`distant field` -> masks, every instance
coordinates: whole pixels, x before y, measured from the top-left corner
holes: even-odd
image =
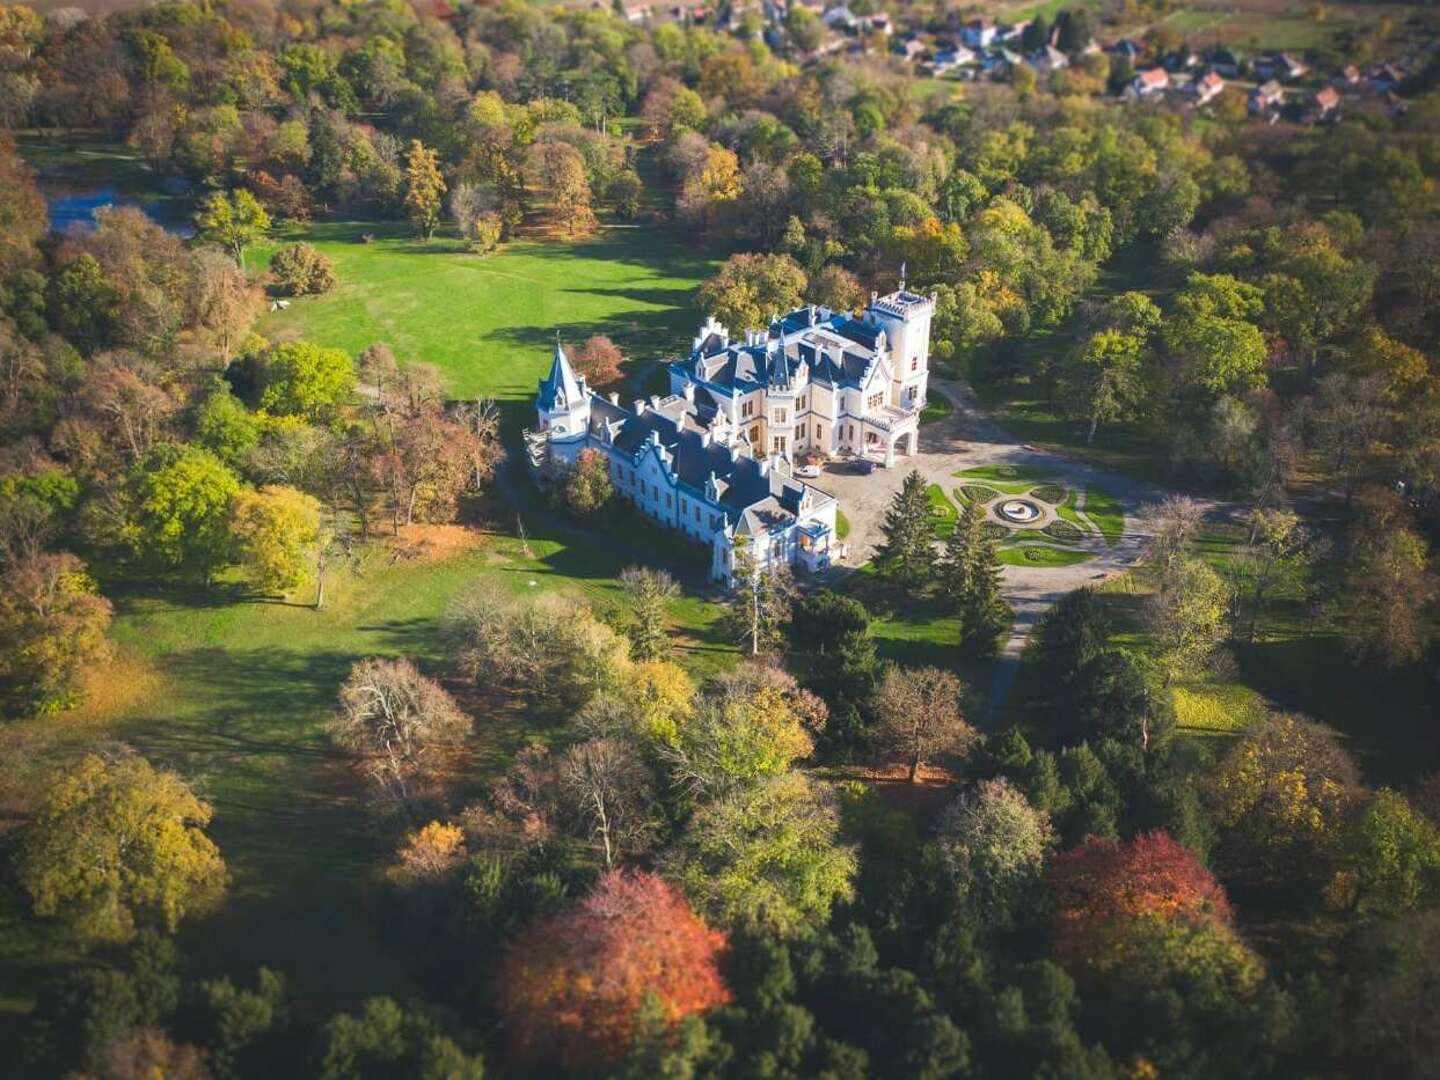
[[[424,244],[402,226],[350,223],[308,226],[247,253],[251,269],[263,268],[275,246],[302,239],[314,244],[334,260],[340,284],[330,295],[295,300],[289,309],[267,315],[258,330],[271,339],[302,338],[355,353],[376,341],[388,344],[400,358],[437,364],[455,396],[491,395],[504,401],[530,399],[549,364],[557,332],[567,345],[576,345],[595,333],[609,335],[634,362],[670,358],[687,347],[700,320],[692,293],[715,266],[669,233],[646,227],[604,229],[596,238],[575,245],[521,242],[485,258],[467,253],[456,241],[438,238]],[[365,232],[377,235],[371,243],[362,243]]]

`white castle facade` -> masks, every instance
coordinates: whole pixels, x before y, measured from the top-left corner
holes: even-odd
[[[688,358],[669,364],[670,393],[621,406],[617,395],[591,392],[557,343],[552,366],[536,397],[538,427],[527,435],[533,464],[561,468],[571,467],[585,448],[604,454],[615,489],[649,517],[710,548],[712,578],[730,583],[738,546],[743,544],[759,567],[777,559],[813,571],[825,570],[838,555],[837,498],[795,476],[794,461],[808,457],[866,457],[892,466],[898,456],[915,453],[919,415],[926,399],[930,330],[935,300],[906,291],[903,285],[895,293],[873,298],[860,317],[811,305],[773,319],[766,331],[751,330],[739,341],[711,317],[699,331]]]

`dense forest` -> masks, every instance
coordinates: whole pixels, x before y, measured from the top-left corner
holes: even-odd
[[[1190,46],[1167,3],[1046,5],[1017,32],[1016,52],[1067,56],[961,82],[921,77],[903,41],[937,54],[981,13],[966,5],[850,3],[846,33],[817,5],[677,9],[389,0],[167,0],[100,14],[0,5],[0,1036],[0,1073],[22,1077],[836,1077],[1440,1076],[1440,731],[1434,545],[1440,534],[1440,20],[1424,7],[1369,8],[1307,52],[1312,96],[1349,64],[1396,71],[1383,92],[1349,90],[1339,117],[1254,113],[1236,86],[1203,105],[1135,100],[1132,80]],[[264,333],[349,283],[322,230],[343,222],[380,261],[399,243],[488,265],[523,244],[548,253],[553,275],[604,236],[664,238],[707,262],[680,326],[712,314],[737,333],[805,303],[852,311],[899,280],[936,300],[931,364],[1075,459],[1138,476],[1168,493],[1120,516],[1141,557],[1124,578],[1066,593],[1037,620],[1002,708],[986,688],[1011,626],[999,541],[973,493],[937,541],[934,500],[917,471],[895,494],[873,562],[823,587],[770,568],[717,597],[639,553],[565,591],[536,586],[547,528],[583,546],[628,526],[603,465],[585,460],[541,494],[518,462],[533,384],[460,397],[445,367],[381,339],[353,352],[316,333]],[[141,664],[132,620],[157,596],[177,610],[317,619],[395,568],[424,530],[497,544],[447,576],[421,648],[397,630],[383,653],[324,642],[266,698],[235,677],[212,690],[283,717],[297,706],[320,725],[304,753],[341,764],[293,801],[347,821],[362,865],[338,892],[384,961],[355,991],[298,963],[254,915],[220,967],[206,935],[268,888],[225,823],[261,785],[239,747],[200,770],[165,710],[193,707]],[[117,153],[184,207],[184,229],[125,199],[78,230],[51,229],[46,164],[98,146]],[[593,386],[628,391],[685,345],[592,334],[571,353]],[[160,703],[138,746],[116,720],[142,692]],[[1193,722],[1197,679],[1216,694],[1214,731]],[[429,296],[416,320],[442,325],[454,296]],[[898,646],[879,627],[908,619],[929,629]]]

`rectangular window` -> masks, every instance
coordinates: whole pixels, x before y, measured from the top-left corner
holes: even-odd
[[[694,512],[694,519],[698,524],[701,520],[701,512],[699,504],[694,504],[693,508]]]
[[[709,525],[712,530],[718,528],[718,515],[711,514],[709,518]]]
[[[820,424],[815,426],[815,436],[816,440],[820,440],[822,437]]]
[[[911,358],[910,371],[913,373],[918,370],[918,356]]]
[[[784,409],[777,409],[773,411],[773,422],[779,424],[784,424],[788,422],[788,411]]]
[[[867,399],[867,405],[869,409],[876,409],[880,408],[884,401],[884,392],[873,394]]]
[[[667,509],[670,509],[672,505],[672,497],[668,492],[665,497],[665,504]]]

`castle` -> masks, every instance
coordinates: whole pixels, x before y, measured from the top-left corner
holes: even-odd
[[[768,328],[736,340],[711,316],[700,330],[688,358],[669,364],[670,393],[621,405],[617,394],[601,395],[589,389],[557,343],[550,372],[540,383],[536,403],[539,427],[526,436],[534,466],[566,469],[588,448],[605,455],[614,488],[646,515],[711,548],[711,577],[730,584],[738,546],[743,544],[759,568],[776,559],[814,572],[827,568],[838,555],[837,498],[795,476],[794,462],[812,455],[867,458],[893,465],[897,456],[915,453],[919,414],[926,399],[930,329],[935,300],[905,290],[903,282],[897,292],[873,298],[860,317],[811,305],[772,319]]]

